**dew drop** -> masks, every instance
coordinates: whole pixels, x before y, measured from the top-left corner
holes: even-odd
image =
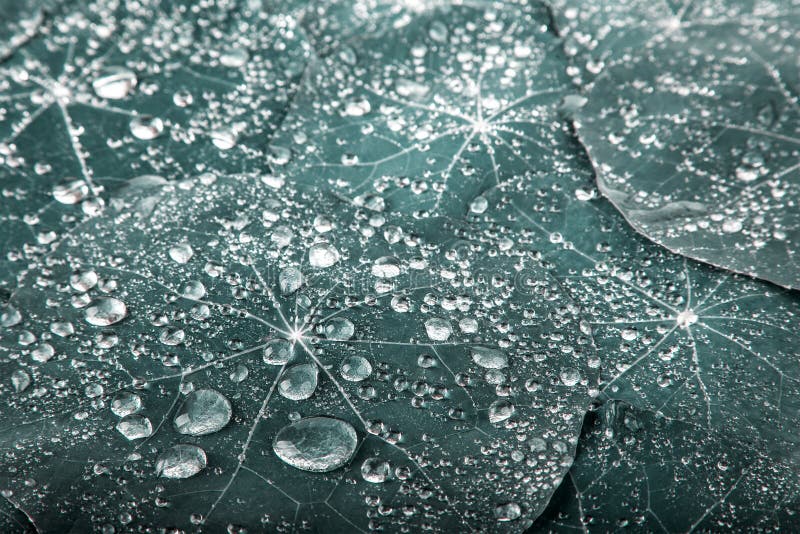
[[[363,479],[367,482],[377,484],[386,482],[391,476],[392,469],[389,462],[378,458],[368,458],[363,463],[361,467],[361,474]]]
[[[212,389],[201,389],[190,393],[176,415],[174,422],[176,430],[182,434],[197,436],[217,432],[226,426],[231,419],[232,409],[230,401],[221,393]]]
[[[312,267],[319,268],[326,268],[330,267],[338,262],[340,258],[338,251],[332,245],[325,243],[319,243],[311,246],[309,250],[309,262]]]
[[[497,521],[506,522],[515,520],[521,517],[522,511],[520,506],[517,503],[511,502],[498,505],[495,509],[494,514]]]
[[[444,319],[435,317],[427,320],[425,323],[426,332],[429,338],[434,341],[445,341],[450,337],[453,331],[450,322]]]
[[[112,66],[104,69],[92,82],[92,87],[96,95],[101,98],[114,100],[118,100],[126,98],[137,84],[138,80],[136,74],[132,71],[124,67],[116,66]]]
[[[290,361],[294,354],[294,349],[292,343],[285,339],[279,338],[268,341],[264,349],[263,356],[264,362],[273,365],[283,365]]]
[[[80,179],[76,179],[54,186],[52,192],[54,199],[60,203],[67,205],[73,205],[78,203],[85,199],[89,194],[90,190],[85,180]]]
[[[95,300],[85,311],[85,317],[87,322],[95,326],[108,326],[119,322],[127,316],[127,308],[124,302],[118,299],[110,297],[103,297]]]
[[[156,463],[156,472],[158,476],[173,479],[184,479],[195,475],[207,467],[207,457],[205,451],[201,448],[197,446],[188,444],[178,444],[163,452],[158,457]]]
[[[126,439],[131,440],[139,439],[149,437],[152,433],[152,425],[149,419],[143,415],[135,414],[124,416],[117,424],[116,428]]]
[[[296,267],[288,267],[279,272],[279,285],[282,295],[288,295],[293,293],[301,288],[304,282],[304,278],[301,270]]]
[[[119,417],[123,417],[140,411],[142,407],[142,401],[140,396],[134,393],[127,391],[121,391],[115,395],[111,403],[111,410],[113,414]]]
[[[141,140],[151,140],[156,138],[162,134],[164,129],[164,122],[159,118],[146,115],[142,115],[132,119],[130,123],[130,129],[132,134],[137,138]]]
[[[486,347],[477,346],[472,348],[472,358],[475,363],[480,366],[487,369],[502,369],[508,367],[508,356],[503,352],[497,349]]]
[[[312,472],[329,472],[345,465],[350,461],[358,445],[358,437],[354,428],[348,423],[338,419],[327,417],[312,417],[302,419],[281,429],[276,436],[273,442],[273,450],[280,459],[289,465],[300,470]]]
[[[188,262],[193,256],[194,252],[191,246],[187,243],[181,243],[170,248],[168,253],[171,259],[177,263],[184,264]]]
[[[354,324],[348,319],[339,317],[337,318],[333,318],[326,322],[324,326],[324,331],[325,335],[328,339],[339,340],[348,340],[353,337],[355,329]]]
[[[289,367],[285,370],[278,385],[278,392],[285,398],[296,401],[310,398],[314,393],[317,387],[318,381],[318,370],[316,364],[300,364]]]
[[[341,361],[340,368],[340,373],[343,379],[353,382],[357,382],[362,381],[369,377],[373,370],[372,366],[368,360],[361,356],[348,356]]]

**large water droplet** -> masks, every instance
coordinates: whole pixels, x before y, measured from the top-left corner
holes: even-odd
[[[361,356],[349,356],[344,358],[340,366],[340,375],[346,380],[353,382],[357,382],[362,381],[369,377],[373,370],[372,366],[368,360]]]
[[[85,311],[85,318],[88,323],[97,326],[108,326],[119,322],[127,316],[127,308],[124,302],[115,298],[109,297],[104,297],[95,300]]]
[[[168,252],[171,259],[177,263],[184,264],[188,262],[193,256],[194,252],[191,246],[187,243],[181,243],[170,248]]]
[[[349,320],[345,318],[332,318],[324,324],[324,331],[325,335],[328,339],[339,340],[348,340],[353,337],[355,329],[354,324]]]
[[[117,417],[123,417],[138,412],[142,407],[142,401],[140,396],[134,393],[126,391],[122,391],[117,393],[111,403],[111,410]]]
[[[401,273],[401,268],[399,260],[394,257],[386,256],[377,259],[373,264],[371,270],[373,275],[379,278],[393,278],[399,276]]]
[[[117,424],[116,428],[126,439],[131,440],[139,439],[149,437],[152,433],[152,425],[149,419],[143,415],[135,414],[124,416]]]
[[[162,134],[164,129],[164,124],[161,118],[144,115],[135,117],[130,121],[130,129],[132,134],[137,138],[141,140],[151,140],[156,138]]]
[[[434,317],[427,320],[425,324],[426,331],[429,338],[434,341],[445,341],[452,335],[452,326],[448,320]]]
[[[496,519],[503,522],[512,521],[517,519],[522,515],[521,507],[517,503],[512,502],[501,504],[496,506],[494,513]]]
[[[300,289],[304,282],[304,278],[300,269],[296,267],[288,267],[279,272],[279,286],[283,295],[288,295]]]
[[[386,482],[391,476],[391,466],[388,461],[382,460],[378,458],[368,458],[362,463],[361,470],[362,477],[365,481],[376,484]]]
[[[63,183],[59,184],[53,187],[52,194],[57,202],[67,205],[72,205],[82,201],[89,195],[89,187],[85,180],[80,179],[76,179]]]
[[[497,349],[486,347],[477,346],[472,348],[472,358],[475,363],[480,366],[487,369],[500,369],[508,367],[508,356],[503,352]]]
[[[92,86],[95,93],[101,98],[116,100],[122,99],[128,96],[132,90],[137,84],[137,77],[134,72],[124,67],[116,66],[112,66],[104,69],[92,82]]]
[[[232,413],[232,409],[230,401],[218,391],[210,389],[202,389],[190,393],[176,415],[174,423],[176,430],[181,433],[195,436],[208,434],[219,431],[229,423]]]
[[[338,262],[340,257],[336,248],[329,244],[325,243],[319,243],[311,246],[309,250],[309,262],[312,267],[319,268],[327,268]]]
[[[514,404],[507,400],[503,399],[498,399],[490,405],[488,413],[489,421],[494,424],[504,421],[511,417],[516,412]]]
[[[269,341],[264,349],[263,358],[264,362],[273,365],[283,365],[290,361],[294,354],[294,348],[292,343],[285,339],[281,338],[277,338]]]
[[[318,381],[318,370],[315,364],[300,364],[289,367],[285,370],[278,385],[279,393],[284,397],[291,400],[303,400],[311,397],[316,389]]]
[[[348,423],[338,419],[327,417],[311,417],[300,420],[285,427],[279,431],[273,442],[273,450],[278,457],[291,466],[304,471],[317,472],[328,472],[343,466],[350,461],[358,445],[358,437],[354,428]]]
[[[188,478],[202,471],[207,465],[207,459],[206,454],[203,449],[194,445],[186,444],[178,444],[161,453],[157,459],[156,464],[156,471],[157,475],[165,478],[180,479]]]

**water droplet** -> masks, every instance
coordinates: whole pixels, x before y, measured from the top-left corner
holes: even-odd
[[[309,250],[309,262],[312,267],[319,268],[327,268],[338,262],[340,258],[338,251],[332,245],[325,243],[319,243],[311,246]]]
[[[176,415],[174,422],[176,430],[181,433],[196,436],[217,432],[226,426],[230,420],[232,413],[231,403],[222,393],[211,389],[201,389],[190,393]]]
[[[135,414],[124,416],[117,424],[116,428],[126,439],[131,440],[139,439],[149,437],[152,433],[152,425],[149,419],[143,415]]]
[[[358,445],[358,437],[354,428],[348,423],[338,419],[327,417],[312,417],[302,419],[281,429],[276,436],[273,442],[273,450],[278,457],[291,466],[304,471],[317,472],[328,472],[343,466],[350,461]]]
[[[472,358],[475,363],[480,366],[487,369],[502,369],[508,367],[508,356],[502,351],[498,349],[486,347],[477,346],[472,348]]]
[[[727,233],[734,233],[738,232],[742,230],[743,226],[741,221],[737,219],[726,219],[722,225],[722,230]]]
[[[190,281],[186,284],[184,286],[181,293],[183,297],[193,300],[198,300],[203,298],[206,294],[206,290],[204,285],[202,282],[194,280],[195,281]]]
[[[423,99],[428,93],[430,89],[428,86],[418,82],[404,78],[400,78],[395,81],[395,89],[398,95],[415,100]]]
[[[194,445],[186,444],[178,444],[163,452],[158,457],[156,463],[156,471],[157,475],[165,478],[178,479],[182,479],[191,477],[203,470],[207,465],[207,458],[204,450]]]
[[[85,317],[87,322],[95,326],[108,326],[119,322],[127,316],[127,308],[124,302],[118,299],[110,297],[104,297],[95,300],[85,311]]]
[[[470,204],[470,211],[475,214],[481,214],[485,212],[488,208],[488,200],[483,196],[477,196]]]
[[[102,70],[99,76],[92,81],[92,86],[95,93],[98,97],[106,99],[117,100],[126,98],[137,84],[137,77],[134,72],[124,67],[116,66],[111,66]]]
[[[14,389],[17,393],[21,393],[27,389],[31,383],[31,378],[29,374],[24,370],[18,369],[13,372],[11,376],[11,382]]]
[[[560,378],[562,383],[566,386],[573,386],[579,383],[581,376],[578,370],[573,368],[566,368],[560,372]]]
[[[361,356],[348,356],[343,359],[340,365],[340,375],[346,380],[353,382],[357,382],[362,381],[369,377],[373,370],[372,366],[368,360]]]
[[[137,138],[141,140],[151,140],[156,138],[162,134],[164,129],[164,122],[159,118],[146,115],[142,115],[132,119],[130,123],[130,129],[132,134]]]
[[[328,339],[339,340],[348,340],[353,337],[355,329],[354,324],[349,320],[345,318],[332,318],[324,324],[324,331],[325,335]]]
[[[263,357],[264,362],[273,365],[284,365],[292,359],[294,354],[294,348],[292,343],[285,339],[279,338],[268,341],[264,350]]]
[[[79,179],[75,179],[55,186],[53,187],[52,194],[56,201],[66,205],[73,205],[78,203],[85,199],[89,194],[90,190],[85,180]]]
[[[496,506],[494,513],[496,519],[503,522],[512,521],[518,519],[522,513],[521,507],[517,503],[511,502]]]
[[[392,469],[389,462],[378,458],[368,458],[362,463],[361,470],[362,478],[368,482],[377,484],[386,482],[391,476]]]
[[[285,370],[278,385],[279,393],[284,397],[291,400],[302,400],[310,398],[314,393],[317,387],[318,381],[318,370],[316,364],[300,364],[289,367]]]
[[[176,262],[180,264],[184,264],[188,262],[193,256],[194,252],[192,248],[189,244],[185,243],[181,243],[170,248],[168,253],[171,259]]]
[[[507,400],[503,399],[496,400],[490,405],[488,413],[489,421],[494,424],[504,421],[511,417],[516,411],[514,404]]]
[[[134,393],[126,391],[122,391],[117,393],[111,403],[111,410],[117,417],[123,417],[140,411],[142,407],[142,401],[140,396]]]
[[[301,270],[296,267],[288,267],[279,272],[279,285],[282,295],[288,295],[293,293],[301,288],[304,282],[304,278]]]
[[[429,338],[434,341],[445,341],[452,335],[452,327],[449,321],[441,318],[430,318],[425,323],[426,332]]]
[[[237,145],[238,137],[236,133],[230,129],[224,128],[219,128],[211,131],[209,135],[213,144],[221,150],[228,150]]]
[[[371,271],[374,276],[387,279],[399,276],[401,273],[400,261],[395,257],[385,256],[375,260],[372,266]]]
[[[75,272],[70,278],[70,286],[77,291],[82,292],[86,292],[95,286],[98,281],[98,277],[95,271],[89,270],[90,271]]]
[[[220,64],[226,67],[233,68],[239,68],[245,65],[249,59],[249,54],[246,49],[237,47],[238,48],[231,48],[220,54]]]
[[[9,328],[18,324],[22,321],[22,316],[18,310],[14,307],[10,305],[6,305],[6,306],[0,314],[0,326],[4,327]]]

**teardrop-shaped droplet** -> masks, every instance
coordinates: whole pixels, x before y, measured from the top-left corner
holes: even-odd
[[[300,289],[304,282],[304,278],[300,269],[296,267],[287,267],[280,272],[279,277],[279,286],[283,295],[288,295]]]
[[[317,472],[328,472],[343,466],[350,461],[358,445],[358,437],[354,428],[348,423],[338,419],[327,417],[312,417],[302,419],[285,427],[279,431],[273,442],[273,450],[279,458],[291,466],[304,471]]]
[[[353,382],[357,382],[362,381],[369,377],[373,370],[372,366],[368,360],[361,356],[348,356],[342,360],[340,367],[340,373],[343,379]]]
[[[283,365],[289,362],[294,357],[294,348],[292,343],[285,339],[281,338],[277,338],[269,341],[264,349],[263,356],[264,362],[273,365]]]

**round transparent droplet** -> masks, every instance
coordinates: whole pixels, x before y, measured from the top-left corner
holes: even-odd
[[[123,435],[127,440],[134,440],[149,437],[152,433],[152,424],[148,418],[139,414],[132,414],[124,417],[117,423],[116,427],[117,431]]]
[[[156,463],[156,472],[158,476],[173,479],[184,479],[195,475],[207,467],[207,459],[205,451],[201,448],[197,446],[188,444],[178,444],[161,453],[158,457]]]
[[[232,417],[232,409],[230,401],[221,393],[212,389],[201,389],[190,393],[176,415],[174,422],[175,429],[182,434],[197,436],[217,432],[226,426]]]
[[[124,302],[118,299],[110,297],[103,297],[95,300],[85,311],[85,317],[87,322],[95,326],[108,326],[119,322],[127,316],[127,307]]]
[[[340,364],[340,373],[343,379],[353,382],[359,382],[364,380],[369,377],[373,370],[371,363],[365,358],[361,356],[356,356],[354,355],[345,357]]]
[[[310,398],[314,393],[317,387],[318,381],[318,370],[316,364],[300,364],[289,367],[285,370],[278,385],[278,392],[285,398],[296,401]]]
[[[289,465],[300,470],[312,472],[328,472],[339,468],[347,464],[352,457],[358,445],[358,436],[352,425],[342,420],[329,417],[309,417],[288,425],[280,430],[275,437],[273,443],[273,450],[280,459]]]
[[[363,479],[367,482],[377,484],[386,482],[391,477],[392,469],[389,462],[378,458],[368,458],[363,463],[361,467],[361,474]]]

